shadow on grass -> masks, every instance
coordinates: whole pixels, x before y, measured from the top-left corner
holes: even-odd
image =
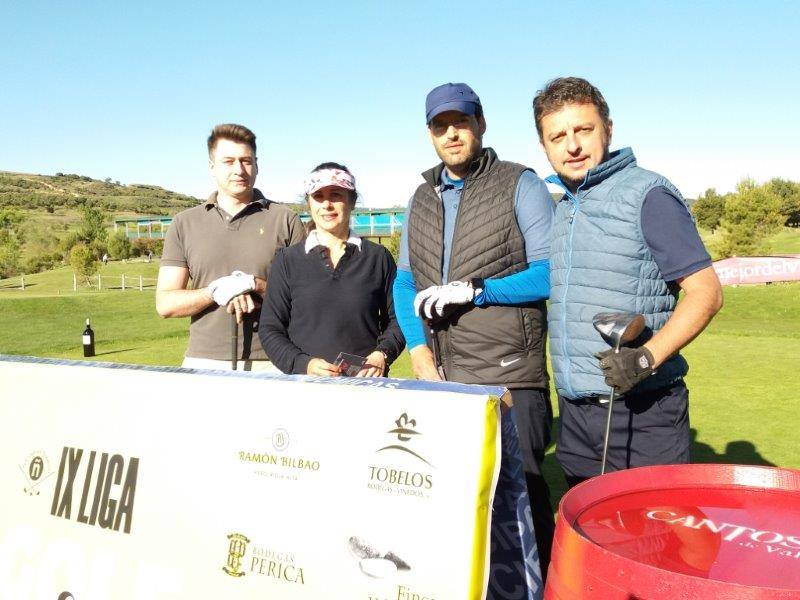
[[[555,513],[561,498],[567,489],[567,484],[560,466],[557,461],[555,455],[555,445],[560,423],[560,417],[555,417],[553,421],[551,432],[551,443],[548,447],[542,467],[543,474],[550,490],[551,505]]]
[[[0,284],[0,290],[18,290],[23,291],[21,287],[18,283],[12,283],[14,284],[8,283],[10,284]],[[25,286],[25,290],[31,287],[35,287],[38,283],[30,283],[26,282]]]
[[[692,463],[716,463],[773,466],[778,466],[763,457],[752,442],[745,440],[737,440],[728,442],[724,452],[718,453],[709,445],[697,440],[698,431],[692,427],[691,432],[692,449]]]
[[[698,430],[691,428],[691,457],[693,463],[741,464],[748,465],[777,466],[762,456],[752,442],[745,440],[737,440],[728,442],[724,452],[718,453],[709,445],[697,440]],[[557,416],[553,421],[552,432],[552,442],[548,449],[543,465],[543,474],[550,490],[552,507],[555,511],[559,501],[567,490],[567,485],[562,471],[555,457],[555,444],[559,427],[560,420]]]
[[[136,348],[126,348],[117,350],[113,351],[110,351],[95,353],[95,357],[116,354],[130,351],[138,349]]]

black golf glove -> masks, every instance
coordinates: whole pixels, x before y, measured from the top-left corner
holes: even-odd
[[[622,394],[627,392],[654,372],[654,359],[652,354],[646,347],[634,348],[628,348],[622,347],[617,354],[612,350],[608,350],[594,354],[599,360],[607,384],[615,389],[617,393]]]

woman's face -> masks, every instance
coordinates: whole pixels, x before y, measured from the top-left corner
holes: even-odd
[[[309,211],[317,229],[341,236],[346,235],[349,229],[350,216],[352,209],[350,203],[350,191],[336,186],[327,186],[314,192],[308,197]]]

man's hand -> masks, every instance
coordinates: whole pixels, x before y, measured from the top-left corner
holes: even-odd
[[[320,358],[312,358],[309,362],[307,368],[307,374],[309,375],[335,377],[340,376],[340,372],[338,367]]]
[[[418,380],[441,381],[442,379],[435,363],[432,351],[425,345],[419,345],[409,351],[411,357],[413,373]]]
[[[414,305],[414,312],[425,319],[430,319],[434,318],[434,312],[439,317],[443,316],[445,307],[450,304],[462,305],[472,302],[475,296],[475,291],[470,283],[461,281],[455,281],[443,286],[433,286],[421,291],[415,296]]]
[[[237,323],[241,323],[244,315],[253,312],[256,308],[260,307],[262,303],[250,293],[244,293],[231,299],[231,300],[226,307],[226,311],[230,314],[235,314]]]
[[[249,275],[239,271],[234,271],[231,275],[219,278],[211,282],[207,288],[209,293],[215,302],[221,306],[226,306],[234,297],[255,290],[255,279],[253,275]]]
[[[374,351],[368,355],[365,364],[356,376],[357,377],[382,377],[386,368],[386,362],[385,355],[380,351]]]
[[[595,354],[599,361],[605,377],[605,382],[619,393],[623,394],[629,391],[636,385],[651,375],[654,371],[654,359],[650,350],[643,346],[639,348],[621,348],[617,354],[612,349]]]

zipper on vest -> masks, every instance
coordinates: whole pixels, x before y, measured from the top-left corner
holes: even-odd
[[[565,359],[566,371],[566,379],[565,386],[568,397],[575,398],[575,395],[571,380],[571,360],[569,354],[567,342],[567,325],[566,318],[567,314],[566,307],[569,289],[572,264],[574,221],[575,216],[579,209],[580,205],[576,197],[566,188],[565,193],[571,205],[569,218],[568,239],[567,271],[562,312],[562,351]]]
[[[453,257],[454,256],[453,249],[455,242],[455,236],[459,231],[459,225],[463,212],[462,208],[465,203],[467,184],[467,178],[464,178],[461,190],[458,209],[454,226],[453,234],[453,238],[451,241],[450,255],[448,263],[448,279],[452,276]],[[443,203],[443,196],[439,192],[438,194],[441,202]],[[442,285],[447,285],[447,283],[442,277]],[[443,223],[443,236],[444,234],[444,221]],[[444,239],[443,241],[443,248],[444,246]],[[444,205],[443,207],[442,206],[444,212]]]

